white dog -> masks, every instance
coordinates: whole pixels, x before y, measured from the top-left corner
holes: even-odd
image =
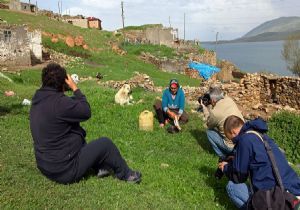
[[[118,92],[116,93],[115,98],[115,103],[122,105],[129,105],[133,103],[133,98],[131,94],[132,93],[131,88],[129,84],[124,84]]]

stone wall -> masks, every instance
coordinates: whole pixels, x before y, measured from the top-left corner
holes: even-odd
[[[0,27],[0,66],[27,66],[31,65],[31,59],[30,52],[29,39],[27,35],[27,32],[23,26],[10,26],[5,24],[1,24]]]
[[[67,22],[75,26],[77,26],[83,28],[88,28],[88,20],[86,19],[82,19],[78,18],[80,19],[66,19],[62,21]]]
[[[31,50],[31,59],[32,63],[40,63],[42,60],[42,40],[41,31],[37,30],[36,30],[26,33],[28,34],[30,50]]]
[[[19,0],[11,0],[9,4],[9,8],[10,10],[14,10],[21,11],[21,4]]]
[[[205,50],[202,54],[190,55],[190,60],[196,61],[197,62],[209,64],[215,66],[217,65],[217,60],[216,53],[213,51],[211,51]]]
[[[173,28],[154,27],[152,28],[147,28],[144,30],[129,30],[123,31],[126,41],[133,43],[149,43],[159,45],[167,45],[165,46],[173,47],[175,37]]]
[[[162,45],[161,44],[169,46],[173,43],[174,39],[173,32],[172,34],[173,29],[172,28],[168,28],[156,27],[154,28],[147,28],[145,31],[146,40],[150,40],[148,41],[152,44]]]

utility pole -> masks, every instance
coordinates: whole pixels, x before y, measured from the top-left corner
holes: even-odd
[[[169,15],[169,26],[171,29],[171,20]]]
[[[62,8],[62,0],[61,1],[61,7],[60,12],[61,10],[61,17],[62,15],[62,11],[63,13]]]
[[[60,1],[58,0],[58,18],[60,18]]]
[[[121,13],[122,18],[122,22],[123,30],[125,26],[124,25],[124,14],[123,5],[123,1],[121,1],[121,7],[122,15]]]
[[[185,40],[185,12],[184,14],[184,42]]]
[[[35,3],[36,8],[35,11],[35,15],[37,15],[38,9],[38,7],[37,0],[36,1],[36,5]]]
[[[218,37],[219,32],[217,32],[216,35],[215,49],[215,53],[217,53],[217,49]]]

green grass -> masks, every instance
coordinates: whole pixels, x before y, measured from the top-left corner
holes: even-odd
[[[142,52],[146,52],[150,53],[155,56],[159,58],[165,57],[170,58],[174,58],[174,56],[176,56],[175,50],[171,48],[164,45],[158,45],[146,44],[142,44],[136,45],[128,43],[125,43],[121,46],[130,54],[137,55],[137,56],[141,54]]]
[[[120,30],[145,30],[147,28],[162,27],[162,24],[144,24],[146,25],[136,26],[127,26],[123,29]]]
[[[39,209],[44,208],[59,209],[63,208],[72,209],[209,209],[232,209],[233,207],[227,198],[224,188],[226,181],[216,182],[212,175],[215,170],[217,158],[212,152],[208,144],[201,122],[197,116],[192,115],[189,123],[183,126],[184,132],[174,135],[168,134],[164,129],[160,129],[156,121],[154,132],[143,132],[138,130],[138,115],[145,109],[152,110],[152,104],[157,94],[145,92],[141,89],[134,89],[133,96],[135,100],[143,99],[144,103],[123,107],[114,104],[113,99],[116,91],[112,89],[102,88],[93,81],[86,81],[79,85],[88,98],[92,111],[92,119],[82,124],[87,131],[87,142],[105,135],[112,138],[131,167],[143,172],[143,182],[139,185],[131,185],[117,180],[110,177],[101,179],[91,176],[78,183],[70,185],[60,185],[46,179],[36,168],[29,126],[29,107],[19,105],[24,98],[31,98],[35,90],[39,87],[40,71],[30,71],[22,72],[20,76],[7,74],[16,82],[12,83],[0,78],[1,101],[0,112],[0,197],[0,209],[14,209],[18,208],[31,209]],[[16,97],[3,97],[3,91],[7,89],[15,91]],[[169,164],[168,168],[161,168],[162,163]]]

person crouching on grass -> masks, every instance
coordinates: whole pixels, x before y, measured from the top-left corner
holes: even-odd
[[[186,112],[184,111],[185,105],[185,96],[184,92],[176,79],[172,79],[169,84],[168,88],[164,90],[162,98],[162,102],[161,100],[156,100],[155,104],[153,106],[156,112],[158,120],[160,124],[160,127],[164,127],[171,120],[179,120],[180,123],[187,123],[188,121],[188,116]]]
[[[241,118],[232,115],[227,118],[224,123],[224,132],[227,138],[234,141],[236,151],[233,160],[228,162],[224,161],[219,163],[219,167],[230,180],[226,188],[228,195],[237,207],[241,209],[247,209],[247,202],[250,197],[250,190],[245,183],[250,173],[250,181],[252,184],[254,193],[260,190],[264,191],[266,195],[277,185],[276,178],[274,175],[272,168],[272,164],[270,160],[264,144],[262,140],[267,141],[270,146],[275,158],[276,165],[277,165],[284,189],[286,190],[295,196],[300,196],[300,179],[296,172],[292,169],[284,155],[272,139],[265,134],[268,130],[267,124],[260,118],[245,123]],[[264,207],[258,209],[266,209],[267,204],[260,200],[259,205]],[[273,209],[277,209],[279,204],[275,202],[267,205],[272,205]],[[258,136],[263,135],[263,140]],[[271,200],[270,196],[266,201]]]
[[[66,70],[59,65],[54,63],[46,66],[42,71],[42,87],[37,90],[32,100],[32,104],[30,112],[30,126],[33,139],[37,167],[46,177],[59,183],[67,184],[79,181],[86,173],[91,168],[95,170],[99,177],[108,176],[112,170],[118,179],[133,183],[139,183],[141,180],[141,173],[130,169],[116,146],[109,138],[105,137],[86,143],[85,137],[86,133],[79,123],[88,120],[91,116],[91,110],[86,98],[69,75],[66,74]],[[73,97],[67,97],[64,93],[68,87],[73,91]]]

